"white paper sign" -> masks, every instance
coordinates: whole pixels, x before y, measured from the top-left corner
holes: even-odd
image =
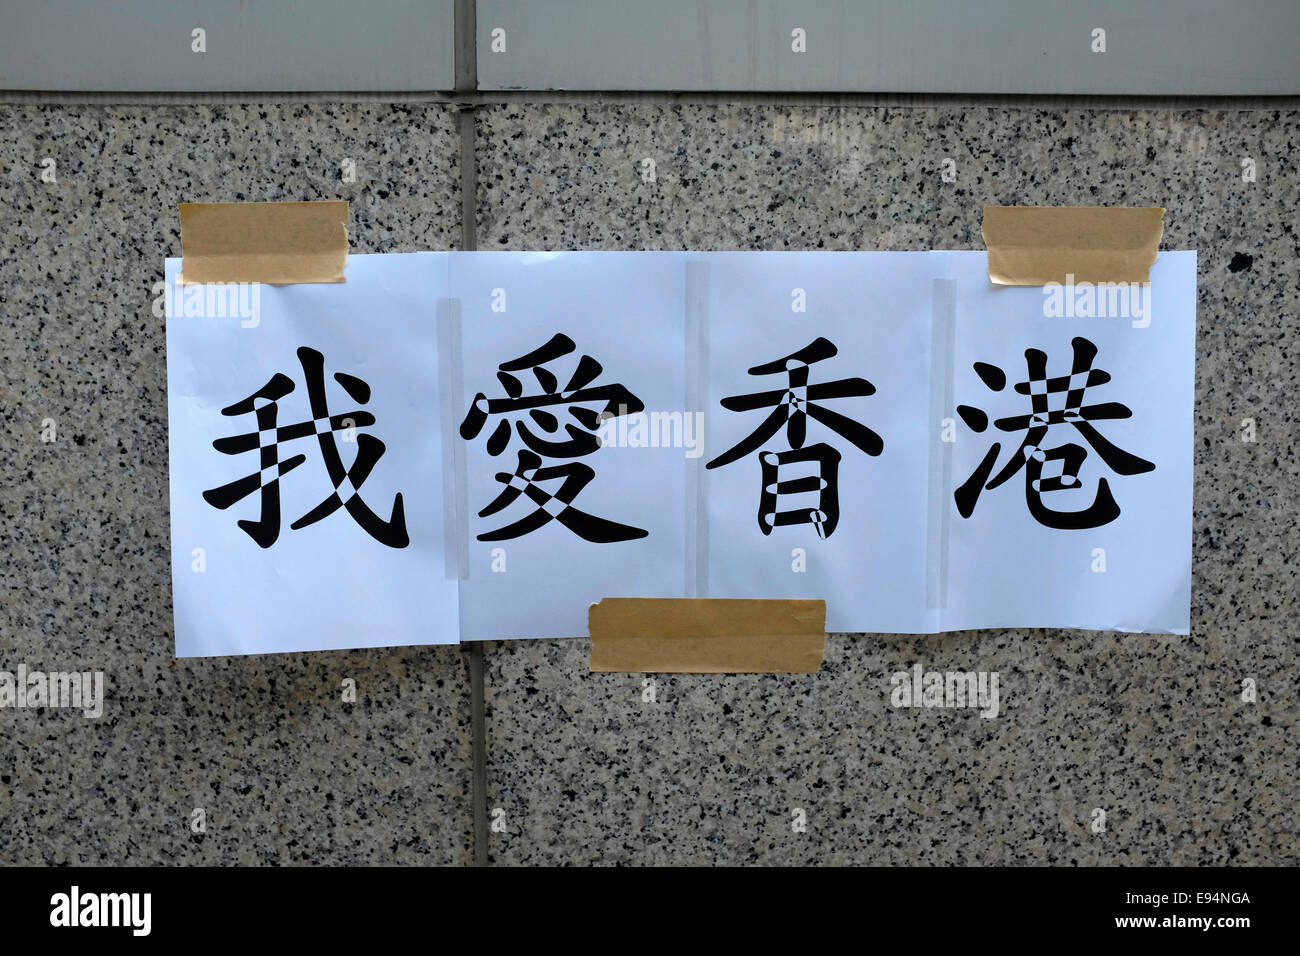
[[[168,259],[167,349],[173,576],[177,655],[183,657],[457,642],[458,634],[457,580],[444,566],[442,450],[434,315],[436,300],[444,294],[445,259],[432,254],[349,256],[346,283],[275,286],[184,286],[176,283],[181,261]]]
[[[990,627],[1063,627],[1182,633],[1189,631],[1196,253],[1161,253],[1146,285],[1009,288],[990,285],[984,252],[886,253],[458,252],[348,258],[346,284],[232,289],[175,286],[177,261],[169,260],[168,357],[177,654],[187,656],[586,634],[588,605],[607,597],[825,598],[828,631],[915,633]]]

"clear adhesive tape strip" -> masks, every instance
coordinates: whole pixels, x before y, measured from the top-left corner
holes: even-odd
[[[439,298],[436,309],[436,323],[439,371],[440,424],[442,441],[444,544],[444,565],[447,578],[463,580],[468,578],[469,529],[468,525],[465,454],[459,438],[458,427],[462,411],[460,397],[464,395],[461,332],[461,304],[459,299]]]
[[[953,364],[956,324],[956,281],[949,278],[935,278],[932,285],[932,307],[930,388],[927,547],[927,608],[932,613],[934,630],[942,630],[944,612],[947,606],[948,576],[948,540],[950,509],[947,505],[947,496],[951,483],[953,445],[943,439],[946,419],[952,414],[954,373]]]
[[[709,264],[702,258],[685,262],[685,416],[700,413],[698,439],[701,450],[705,449],[709,432],[710,410],[708,406],[708,344]],[[708,518],[707,495],[708,473],[704,466],[705,456],[694,458],[684,457],[686,471],[685,494],[685,594],[689,597],[707,597],[709,592],[708,571]]]

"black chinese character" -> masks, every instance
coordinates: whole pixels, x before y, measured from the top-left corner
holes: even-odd
[[[1031,413],[998,419],[992,424],[1004,432],[1024,432],[1019,448],[996,475],[989,479],[1001,451],[1001,443],[995,440],[978,467],[954,495],[960,515],[969,518],[982,491],[997,488],[1024,467],[1027,505],[1032,516],[1042,525],[1058,529],[1084,529],[1100,527],[1119,517],[1120,511],[1105,477],[1099,478],[1094,501],[1084,510],[1058,511],[1047,507],[1043,500],[1044,493],[1080,489],[1079,472],[1089,450],[1071,441],[1052,448],[1041,447],[1051,426],[1069,424],[1115,473],[1128,476],[1153,471],[1156,465],[1111,444],[1090,422],[1131,418],[1130,408],[1115,402],[1083,405],[1085,389],[1111,382],[1107,371],[1091,367],[1098,348],[1082,336],[1072,339],[1074,357],[1070,375],[1047,378],[1047,354],[1034,348],[1025,351],[1029,379],[1013,386],[1018,394],[1031,396]],[[972,368],[992,391],[1000,391],[1006,386],[1006,375],[1000,368],[978,361]],[[988,415],[983,410],[960,404],[956,408],[963,421],[977,433],[988,427]],[[1061,461],[1061,473],[1043,478],[1045,464]],[[1049,409],[1049,396],[1064,394],[1063,408]]]
[[[499,366],[497,376],[507,395],[493,400],[478,392],[459,430],[463,440],[476,439],[491,416],[502,415],[485,446],[491,456],[499,456],[509,444],[513,428],[527,448],[518,451],[518,464],[514,473],[499,472],[494,478],[506,486],[494,501],[478,513],[484,518],[503,510],[523,494],[537,506],[533,512],[497,530],[477,535],[479,541],[506,540],[530,533],[554,519],[584,539],[594,543],[609,543],[646,537],[647,531],[594,516],[573,507],[573,499],[596,475],[591,467],[578,461],[543,467],[543,458],[578,458],[592,453],[602,445],[596,432],[604,419],[641,412],[645,405],[622,384],[591,386],[604,369],[593,357],[583,354],[565,387],[559,388],[559,379],[544,365],[576,350],[574,342],[566,335],[556,334],[549,342],[528,354]],[[542,435],[557,435],[561,421],[545,408],[564,405],[575,422],[565,422],[566,440],[549,440]],[[525,396],[523,382],[513,373],[531,371],[540,389]],[[538,483],[554,479],[562,481],[555,493],[546,492]],[[604,403],[599,412],[579,403]]]
[[[832,535],[839,520],[838,480],[839,451],[822,442],[805,447],[808,417],[817,421],[848,440],[869,456],[881,455],[884,440],[870,428],[816,403],[821,400],[874,395],[875,387],[863,378],[849,378],[809,386],[810,365],[836,355],[839,350],[828,340],[819,336],[811,344],[783,358],[748,369],[750,375],[788,374],[785,388],[724,398],[720,404],[729,410],[738,412],[771,407],[772,411],[747,438],[706,465],[708,469],[725,466],[759,449],[784,427],[789,450],[760,452],[762,489],[758,515],[759,529],[767,536],[776,525],[811,524],[820,538]],[[779,511],[781,495],[792,495],[818,492],[817,507],[804,505]],[[816,475],[801,473],[809,462],[817,465]],[[786,475],[795,470],[796,477],[782,477]]]
[[[261,491],[261,518],[237,521],[261,548],[269,548],[280,535],[280,479],[307,460],[301,453],[280,461],[279,443],[313,436],[317,438],[326,470],[335,490],[327,498],[289,526],[295,530],[311,525],[342,507],[376,540],[392,548],[404,548],[409,544],[402,495],[396,493],[390,519],[385,522],[366,505],[358,491],[386,450],[385,443],[370,434],[356,434],[357,454],[350,468],[344,467],[333,432],[375,424],[375,416],[363,410],[330,414],[326,395],[323,354],[306,346],[296,351],[304,373],[312,419],[288,425],[278,425],[279,400],[294,391],[294,382],[283,373],[276,373],[267,384],[247,398],[221,410],[226,417],[255,413],[257,431],[215,440],[212,447],[222,453],[231,455],[260,450],[260,470],[240,479],[202,493],[205,500],[216,508],[225,510],[255,491]],[[353,400],[363,405],[370,401],[370,386],[360,378],[340,372],[333,376]]]

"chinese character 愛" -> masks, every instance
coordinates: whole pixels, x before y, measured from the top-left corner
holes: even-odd
[[[498,366],[497,377],[507,396],[490,400],[481,392],[477,393],[459,430],[464,440],[476,438],[492,416],[501,416],[487,440],[487,452],[495,458],[507,449],[513,431],[526,446],[518,451],[515,472],[498,472],[494,478],[506,487],[478,515],[485,518],[500,512],[524,495],[537,507],[531,512],[499,529],[477,535],[479,541],[499,541],[523,536],[555,520],[590,543],[610,543],[647,537],[648,531],[589,514],[573,506],[574,499],[595,476],[594,468],[575,460],[544,466],[544,459],[573,459],[591,454],[602,446],[597,431],[603,419],[641,412],[645,405],[622,384],[591,385],[604,369],[592,356],[582,355],[567,383],[561,389],[557,376],[544,366],[575,350],[575,343],[565,334],[556,334],[546,344],[523,356]],[[565,438],[556,441],[544,436],[558,434],[561,420],[547,408],[564,407],[573,420],[564,422]],[[540,388],[526,395],[523,383],[515,373],[530,371]],[[559,479],[559,488],[548,492],[540,483]],[[582,403],[605,403],[599,412]]]

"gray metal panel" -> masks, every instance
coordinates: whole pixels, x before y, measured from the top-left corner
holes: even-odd
[[[1096,0],[1087,3],[1054,0],[594,0],[479,0],[477,7],[479,89],[700,90],[957,93],[1275,95],[1300,93],[1300,4],[1293,0]],[[791,52],[791,31],[798,26],[807,32],[807,53]],[[1106,53],[1091,52],[1093,28],[1106,30]],[[505,30],[506,52],[492,52],[492,33]]]
[[[451,89],[454,85],[453,0],[155,0],[44,0],[5,0],[0,15],[0,89],[37,90],[148,91],[394,91]],[[206,30],[206,53],[192,52],[191,32],[197,27]]]

